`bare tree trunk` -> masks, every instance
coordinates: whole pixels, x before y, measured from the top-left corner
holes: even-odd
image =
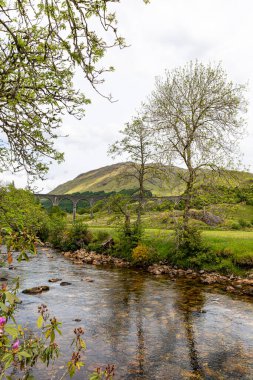
[[[190,216],[190,211],[192,203],[193,191],[194,177],[194,173],[191,171],[190,170],[189,180],[188,180],[186,189],[185,193],[186,197],[185,202],[183,217],[183,229],[186,230],[188,229],[189,220]]]
[[[143,169],[142,167],[141,172],[139,179],[139,200],[137,216],[137,224],[140,225],[141,221],[141,215],[143,210],[144,192],[144,178]]]

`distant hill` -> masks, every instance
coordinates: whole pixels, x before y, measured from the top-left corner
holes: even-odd
[[[125,173],[131,171],[131,164],[127,162],[123,162],[96,169],[79,175],[74,179],[60,185],[50,192],[53,194],[69,194],[88,191],[97,192],[101,191],[108,192],[114,191],[118,192],[124,189],[133,189],[138,187],[138,182],[134,177],[128,176],[124,176]],[[182,180],[181,181],[177,174],[185,170],[175,167],[167,179],[162,180],[153,175],[149,182],[146,181],[145,188],[152,191],[153,195],[161,196],[172,195],[181,195],[184,191],[184,184]],[[246,172],[229,172],[233,175],[233,179],[229,181],[231,185],[247,186],[253,183],[253,174]],[[206,172],[203,171],[203,183],[208,182]],[[224,180],[218,179],[219,184],[225,184]]]

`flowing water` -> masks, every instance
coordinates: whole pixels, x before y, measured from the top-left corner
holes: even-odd
[[[47,305],[52,314],[63,322],[63,336],[59,338],[62,354],[55,366],[55,379],[59,379],[60,375],[63,371],[62,366],[71,355],[70,343],[73,337],[73,329],[80,326],[84,327],[87,346],[84,359],[86,364],[84,370],[76,375],[74,379],[85,379],[94,368],[114,364],[116,369],[115,379],[161,379],[165,380],[198,379],[222,380],[253,379],[253,302],[249,299],[238,298],[227,295],[212,287],[206,287],[184,280],[172,281],[165,277],[158,278],[138,271],[122,269],[109,269],[75,265],[58,254],[48,255],[46,249],[28,262],[22,262],[16,265],[16,270],[12,271],[1,267],[1,277],[13,278],[19,275],[21,289],[42,285],[50,285],[50,291],[37,295],[20,294],[22,303],[19,307],[18,320],[32,328],[36,327],[37,307],[42,303]],[[40,380],[49,380],[54,372],[37,368],[35,377]],[[47,279],[59,277],[68,282],[72,284],[64,287],[56,283],[49,284]],[[87,276],[95,282],[86,282]],[[82,319],[75,323],[74,319]]]

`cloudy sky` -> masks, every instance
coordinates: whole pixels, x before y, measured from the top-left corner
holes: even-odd
[[[38,189],[42,192],[46,192],[84,172],[113,163],[112,159],[107,156],[108,145],[118,138],[118,132],[135,114],[141,103],[150,93],[154,87],[155,77],[164,75],[164,71],[184,64],[188,61],[197,59],[203,62],[221,62],[225,70],[234,82],[242,83],[249,82],[248,98],[249,102],[248,127],[248,135],[241,145],[244,156],[243,163],[253,171],[253,105],[251,101],[253,94],[253,24],[252,20],[253,8],[253,0],[152,0],[150,5],[144,5],[141,0],[122,0],[121,4],[117,5],[120,34],[125,37],[130,47],[123,50],[111,49],[106,58],[106,62],[115,67],[116,71],[106,77],[106,83],[101,90],[105,93],[111,93],[117,102],[112,103],[100,97],[90,89],[87,83],[78,75],[77,82],[85,93],[91,97],[93,103],[87,107],[86,117],[81,122],[69,117],[64,118],[62,134],[68,134],[68,138],[60,138],[56,145],[60,150],[65,152],[65,162],[60,165],[52,164],[46,181],[37,183]],[[13,176],[6,173],[0,178],[6,181],[14,178],[16,186],[25,186],[25,176],[21,174]]]

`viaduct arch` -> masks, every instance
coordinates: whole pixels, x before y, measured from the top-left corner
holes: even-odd
[[[76,214],[77,206],[78,202],[82,200],[89,202],[90,208],[91,210],[90,215],[92,219],[93,217],[93,211],[92,207],[97,201],[102,200],[108,198],[105,196],[93,196],[89,197],[80,195],[62,194],[61,195],[51,194],[34,194],[35,197],[40,200],[45,199],[46,199],[50,200],[53,206],[58,206],[61,200],[69,200],[72,202],[73,208],[73,220],[74,222],[76,218]],[[176,204],[178,204],[185,197],[181,196],[165,196],[163,197],[144,197],[144,202],[146,202],[150,200],[155,200],[159,202],[163,201],[168,200]],[[132,197],[133,200],[138,200],[138,197]]]

